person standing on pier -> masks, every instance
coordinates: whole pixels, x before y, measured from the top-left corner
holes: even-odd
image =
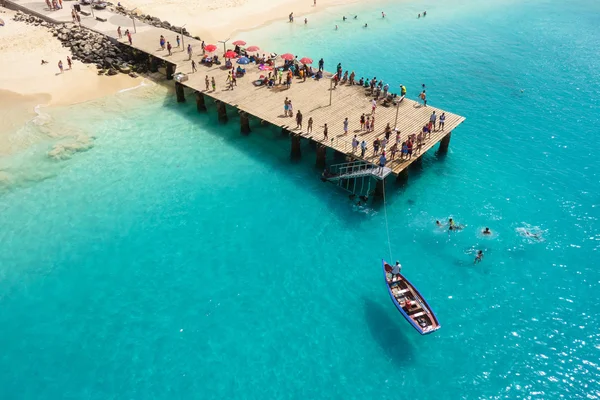
[[[440,128],[443,132],[444,129],[445,119],[446,118],[445,113],[442,113],[439,118],[439,122],[438,131]]]
[[[206,75],[205,79],[205,83],[206,91],[210,91],[209,90],[210,81],[208,75]]]
[[[213,92],[216,91],[216,82],[214,77],[212,77],[211,80],[212,86],[212,90]]]
[[[435,128],[437,117],[435,111],[433,111],[430,117],[430,123],[431,125],[430,130],[435,130]]]
[[[364,159],[367,148],[367,144],[365,140],[363,138],[363,141],[361,143],[361,157]]]
[[[372,105],[372,115],[376,114],[375,113],[375,111],[377,107],[377,103],[375,99],[374,99],[371,101]]]
[[[132,45],[132,38],[131,33],[128,29],[126,32],[127,38],[128,36],[128,41],[131,47]]]
[[[371,131],[372,133],[375,129],[375,119],[373,115],[371,118],[371,123],[370,125]]]
[[[307,133],[312,133],[313,125],[313,118],[311,117],[309,117],[307,128]]]
[[[196,65],[195,61],[193,60],[191,61],[192,73],[197,72]]]
[[[179,35],[176,36],[177,48],[181,47],[180,46],[180,44],[181,40]]]
[[[296,128],[302,129],[302,121],[303,117],[300,111],[299,109],[296,115],[296,120],[297,124]]]
[[[122,37],[121,28],[120,25],[117,29],[117,31],[119,39],[123,38]]]
[[[382,152],[382,153],[379,159],[379,166],[378,173],[383,173],[383,170],[386,164],[387,160],[385,156],[385,152]]]
[[[61,75],[63,72],[63,65],[62,60],[59,60],[58,65]]]
[[[360,127],[361,131],[365,129],[365,114],[363,113],[360,118]]]
[[[423,102],[423,104],[426,108],[427,105],[426,92],[427,91],[423,90],[419,97],[420,97]]]
[[[288,115],[289,105],[289,101],[287,96],[284,101],[284,116],[287,117]]]
[[[357,135],[355,135],[352,141],[352,153],[354,154],[356,151],[359,145],[359,142],[357,138]]]
[[[191,44],[188,44],[187,49],[188,54],[189,58],[190,61],[192,57],[192,48]]]
[[[67,55],[67,59],[68,69],[71,70],[72,68],[72,61],[70,57],[68,56]]]
[[[288,102],[288,109],[289,117],[293,117],[293,107],[292,102],[290,99]]]
[[[201,44],[202,54],[205,55],[205,43],[203,40]],[[188,47],[189,49],[189,46]]]
[[[324,62],[323,58],[321,58],[318,63],[319,69],[317,70],[322,71],[323,71],[324,67]]]
[[[324,124],[324,129],[323,133],[324,135],[324,139],[322,140],[327,140],[328,138],[328,128],[327,123]]]
[[[166,49],[165,48],[165,39],[163,35],[160,35],[159,43],[162,50]]]
[[[172,47],[170,43],[171,42],[167,42],[167,46],[165,47],[167,47],[168,55],[171,56],[172,54],[171,49],[172,51]]]
[[[349,121],[348,123],[348,118],[346,117],[343,123],[344,133],[345,136],[348,132],[348,127]]]

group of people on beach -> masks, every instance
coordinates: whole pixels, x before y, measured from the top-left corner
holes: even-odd
[[[59,10],[63,8],[63,1],[61,0],[46,0],[46,3],[50,11],[55,11]]]

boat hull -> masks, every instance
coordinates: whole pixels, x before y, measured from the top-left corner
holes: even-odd
[[[382,266],[384,277],[390,298],[398,310],[403,316],[420,334],[424,335],[429,334],[437,330],[441,327],[434,312],[418,290],[401,273],[388,279],[388,273],[391,273],[392,267],[384,260],[382,260]],[[417,307],[413,310],[410,305]]]

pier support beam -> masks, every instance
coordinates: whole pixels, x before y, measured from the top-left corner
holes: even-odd
[[[185,102],[185,98],[184,87],[180,82],[175,82],[176,95],[178,103]]]
[[[438,152],[443,154],[447,153],[451,136],[451,132],[449,132],[440,142]]]
[[[202,92],[196,91],[196,98],[197,108],[198,112],[202,112],[207,110],[205,103],[205,100]]]
[[[285,136],[289,136],[291,133],[287,128],[289,127],[285,126],[281,128],[281,134]]]
[[[166,68],[166,79],[168,80],[172,80],[175,70],[175,65],[170,63],[167,63]]]
[[[251,131],[249,121],[249,114],[243,111],[240,111],[240,129],[242,134],[249,134]]]
[[[301,156],[301,135],[292,134],[291,137],[291,157],[295,159],[300,158]]]
[[[316,151],[316,166],[320,168],[325,168],[326,166],[327,148],[326,146],[321,144],[317,144]]]
[[[228,120],[225,102],[217,101],[217,106],[218,118],[220,122],[227,122]]]
[[[378,198],[379,198],[383,197],[384,193],[384,180],[377,180],[376,187],[374,192],[374,196]]]
[[[399,173],[396,178],[396,182],[399,184],[403,185],[407,183],[409,178],[408,169],[406,168],[399,172]]]

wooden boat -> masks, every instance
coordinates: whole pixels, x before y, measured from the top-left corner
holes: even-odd
[[[388,264],[385,260],[382,260],[383,271],[389,294],[396,307],[410,324],[422,335],[428,334],[437,330],[441,327],[434,312],[417,289],[401,274],[392,276],[392,266]]]

